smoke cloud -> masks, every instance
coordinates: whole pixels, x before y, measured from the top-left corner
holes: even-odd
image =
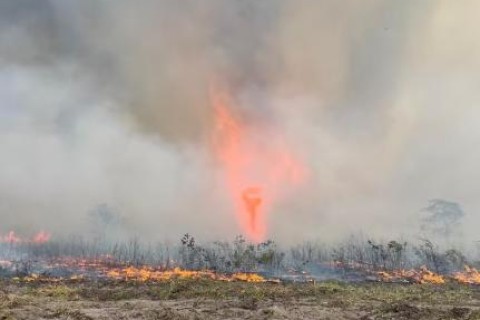
[[[177,238],[186,232],[206,238],[230,238],[241,232],[222,186],[222,178],[210,147],[213,113],[208,94],[213,80],[228,88],[238,104],[238,112],[254,126],[269,126],[285,137],[294,153],[302,160],[308,173],[306,183],[289,198],[276,204],[269,216],[269,236],[286,243],[311,238],[334,239],[356,231],[379,235],[414,234],[419,230],[419,211],[432,199],[439,198],[459,202],[465,211],[464,232],[469,235],[468,227],[478,223],[478,184],[480,97],[480,22],[475,15],[480,9],[478,1],[363,1],[359,3],[335,0],[199,1],[137,1],[13,0],[0,2],[0,204],[1,232],[12,229],[29,233],[45,228],[54,234],[87,233],[92,229],[92,212],[104,203],[118,218],[117,234],[127,236],[138,235],[150,239]]]

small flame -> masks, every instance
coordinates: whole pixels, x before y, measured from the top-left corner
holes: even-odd
[[[41,243],[45,243],[49,241],[51,236],[50,234],[44,231],[40,231],[40,232],[36,234],[33,238],[32,242],[40,244]]]
[[[9,231],[6,235],[2,237],[2,242],[7,243],[18,243],[22,242],[22,239],[16,236],[15,232],[13,231]]]
[[[3,243],[14,244],[27,243],[31,243],[40,244],[45,243],[49,241],[51,236],[49,232],[41,231],[36,234],[31,238],[23,238],[19,236],[16,235],[15,231],[9,231],[6,235],[2,236],[0,236],[0,242]]]
[[[256,230],[257,212],[259,212],[262,201],[262,197],[260,188],[251,187],[244,190],[242,194],[243,202],[244,200],[246,210],[248,214],[249,223],[249,227],[254,233]]]
[[[393,282],[405,280],[408,281],[423,284],[429,283],[434,284],[442,284],[446,282],[444,276],[435,273],[429,270],[426,266],[422,266],[418,271],[413,269],[409,270],[395,270],[390,272],[382,271],[377,273],[381,281],[389,282]]]
[[[179,268],[175,268],[171,270],[167,270],[163,271],[155,270],[149,267],[144,267],[138,268],[130,266],[129,267],[113,269],[107,272],[107,278],[118,280],[147,282],[148,281],[166,281],[174,279],[206,279],[224,281],[262,282],[266,282],[267,280],[258,274],[242,273],[235,273],[230,276],[216,273],[208,270],[202,271],[197,271],[183,270]]]
[[[248,282],[264,282],[266,281],[265,278],[257,274],[253,273],[234,273],[231,278],[232,280]]]
[[[461,283],[470,284],[480,284],[480,272],[478,272],[476,268],[471,267],[467,265],[464,266],[464,271],[460,272],[457,272],[452,275],[453,279]]]

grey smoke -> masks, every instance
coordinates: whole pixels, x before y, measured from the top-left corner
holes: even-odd
[[[29,233],[41,228],[57,233],[87,232],[91,223],[89,212],[104,202],[119,212],[125,233],[153,239],[175,238],[186,232],[206,237],[232,237],[240,232],[222,187],[221,177],[208,145],[212,116],[207,93],[212,78],[220,79],[231,91],[246,118],[256,124],[278,127],[308,168],[309,180],[301,190],[276,206],[270,216],[270,236],[285,242],[311,238],[334,238],[357,231],[381,235],[415,233],[420,227],[419,212],[431,198],[450,199],[461,204],[471,227],[478,221],[478,141],[480,52],[478,12],[480,5],[474,1],[366,1],[358,2],[331,0],[234,1],[178,1],[8,0],[0,3],[0,215],[3,232],[11,228]]]

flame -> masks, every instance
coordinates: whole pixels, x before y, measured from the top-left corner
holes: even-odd
[[[452,278],[457,281],[461,283],[472,284],[480,284],[480,272],[478,272],[476,268],[470,267],[466,265],[464,267],[465,270],[461,272],[457,272],[453,274]]]
[[[213,87],[210,96],[215,115],[214,145],[217,156],[221,163],[226,179],[228,193],[233,201],[238,221],[248,238],[257,242],[262,241],[266,234],[266,214],[273,205],[288,187],[292,187],[301,183],[304,177],[304,168],[288,149],[282,136],[270,128],[266,126],[248,124],[234,111],[232,98],[226,92]]]
[[[145,265],[137,267],[129,265],[123,265],[113,260],[111,256],[103,255],[96,258],[79,258],[66,256],[44,261],[43,270],[62,270],[71,272],[70,276],[56,276],[50,272],[44,272],[38,273],[34,272],[22,277],[13,277],[12,280],[26,282],[50,282],[54,283],[67,281],[72,282],[87,281],[93,279],[101,279],[118,281],[139,282],[153,282],[168,281],[178,279],[205,280],[232,282],[253,282],[258,283],[262,282],[279,283],[279,279],[267,279],[256,273],[230,273],[232,274],[219,273],[209,270],[185,270],[177,267],[172,269],[166,269],[161,266],[151,266]],[[7,268],[11,268],[15,265],[10,261],[4,260],[0,260],[0,266]]]
[[[40,244],[45,243],[49,241],[51,236],[49,232],[41,231],[36,234],[31,238],[23,238],[16,235],[15,231],[9,231],[6,235],[2,236],[0,236],[0,242],[3,243],[15,244],[26,243],[31,243]]]
[[[224,281],[262,282],[266,282],[267,280],[258,274],[242,273],[235,273],[229,276],[228,275],[218,274],[212,271],[207,270],[203,271],[197,271],[183,270],[179,268],[175,268],[171,270],[159,271],[149,267],[144,267],[138,268],[131,266],[123,268],[113,269],[107,272],[107,278],[118,280],[147,282],[148,281],[166,281],[174,279],[206,279]]]
[[[32,240],[32,242],[40,244],[41,243],[45,243],[49,241],[51,236],[48,232],[42,231],[41,231],[35,235]]]
[[[264,282],[266,281],[265,278],[257,274],[253,273],[234,273],[231,278],[232,280],[248,282]]]
[[[22,242],[22,239],[16,236],[15,232],[13,231],[9,231],[5,236],[1,237],[2,242],[7,243],[18,243]]]
[[[203,280],[233,282],[268,283],[281,283],[280,279],[265,278],[257,273],[243,272],[226,274],[208,270],[197,271],[193,270],[185,270],[177,267],[173,269],[167,269],[163,266],[146,266],[135,267],[117,262],[110,255],[102,255],[97,258],[88,258],[62,257],[44,261],[44,270],[69,270],[72,274],[68,276],[55,276],[49,272],[31,273],[23,277],[12,277],[13,281],[54,283],[63,282],[74,282],[87,281],[93,279],[101,279],[117,281],[138,282],[152,282],[169,281],[177,279]],[[463,284],[480,284],[480,272],[469,266],[464,266],[465,270],[447,275],[442,275],[432,272],[427,267],[423,266],[418,269],[385,271],[370,271],[363,268],[356,270],[363,271],[367,280],[373,274],[377,280],[384,282],[405,282],[421,284],[443,284],[453,280]],[[288,270],[286,274],[301,274],[303,281],[315,281],[306,271]],[[14,262],[7,260],[0,260],[0,266],[8,270],[15,267]],[[333,262],[331,267],[346,267],[338,262]]]
[[[413,269],[409,270],[395,270],[390,272],[382,271],[377,273],[381,281],[390,282],[400,281],[404,280],[417,283],[424,284],[428,283],[437,284],[442,284],[446,282],[444,276],[435,273],[431,271],[426,267],[422,266],[418,271]]]
[[[83,275],[79,275],[75,274],[69,277],[52,277],[35,273],[33,273],[29,275],[21,278],[17,277],[12,278],[12,280],[16,281],[29,282],[37,282],[56,283],[68,281],[75,282],[77,282],[85,280],[85,278]]]

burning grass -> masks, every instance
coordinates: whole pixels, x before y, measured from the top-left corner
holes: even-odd
[[[465,266],[465,270],[461,272],[455,272],[453,276],[453,278],[457,281],[461,283],[472,284],[480,284],[480,274],[477,270],[476,268]]]
[[[100,281],[157,282],[181,279],[190,279],[231,282],[235,281],[254,282],[312,282],[330,279],[359,282],[393,282],[441,285],[451,283],[480,284],[480,274],[468,258],[458,251],[450,249],[442,252],[430,242],[408,247],[406,243],[391,241],[386,244],[381,244],[367,241],[363,244],[359,241],[328,248],[306,244],[301,247],[292,248],[290,252],[279,249],[273,241],[256,244],[249,243],[241,237],[237,237],[232,243],[220,242],[204,245],[198,244],[194,238],[187,234],[181,239],[180,246],[172,248],[146,246],[137,241],[110,244],[106,242],[93,244],[80,241],[49,241],[45,243],[20,242],[0,243],[0,276],[22,282],[63,282]]]
[[[385,271],[381,271],[377,272],[380,281],[389,282],[400,282],[402,281],[414,283],[424,284],[428,283],[433,284],[444,284],[446,281],[446,277],[442,275],[433,272],[429,270],[423,265],[418,271],[413,269],[409,270],[394,270],[389,272]]]
[[[106,275],[110,279],[130,281],[139,281],[144,282],[151,281],[155,282],[160,281],[166,281],[174,279],[195,279],[193,280],[204,279],[218,281],[226,281],[230,282],[233,281],[256,282],[268,282],[265,278],[260,275],[253,273],[234,273],[230,275],[216,273],[208,270],[200,271],[183,270],[179,268],[175,268],[171,270],[160,271],[147,267],[138,268],[129,266],[125,268],[109,270]]]
[[[480,319],[480,286],[476,286],[479,272],[473,267],[458,267],[469,260],[453,250],[441,251],[430,243],[408,249],[406,245],[394,241],[386,244],[353,242],[330,248],[306,245],[292,249],[289,254],[271,242],[252,244],[239,237],[232,243],[198,244],[193,237],[185,234],[176,250],[157,246],[155,250],[136,241],[125,244],[105,244],[95,246],[84,242],[11,243],[0,245],[2,256],[0,284],[0,318],[13,319],[238,319],[246,318],[263,319],[319,319]]]

